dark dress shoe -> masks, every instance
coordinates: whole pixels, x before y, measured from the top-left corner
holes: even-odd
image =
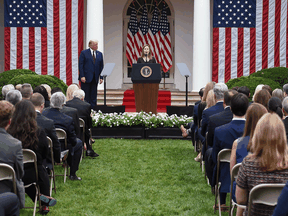
[[[75,181],[73,180],[77,180],[81,181],[82,179],[81,178],[76,176],[77,175],[71,176],[70,174],[69,179]]]
[[[98,157],[99,155],[92,150],[87,150],[86,152],[86,156],[94,157]]]

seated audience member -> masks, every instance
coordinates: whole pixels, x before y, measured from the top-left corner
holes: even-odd
[[[242,93],[248,97],[249,99],[250,95],[250,89],[246,86],[242,86],[238,88],[238,93]]]
[[[266,113],[267,113],[267,109],[262,105],[258,103],[252,103],[247,110],[246,115],[246,121],[244,129],[243,136],[234,141],[233,144],[231,153],[230,164],[230,171],[231,173],[233,166],[237,164],[242,162],[243,160],[248,154],[249,142],[251,146],[251,142],[255,129],[256,125],[259,119]],[[234,202],[236,202],[235,193],[236,186],[236,182],[234,182],[233,187],[233,191],[231,192]],[[237,215],[243,215],[243,213],[244,209],[240,208],[237,208]]]
[[[276,208],[275,208],[272,216],[287,216],[288,214],[288,207],[287,203],[288,197],[288,181],[287,181],[285,186],[282,191],[278,199]]]
[[[233,87],[232,86],[232,90],[239,92],[238,91],[239,87],[237,86]]]
[[[33,104],[28,100],[23,100],[15,105],[15,111],[12,117],[11,124],[6,132],[10,133],[14,137],[22,142],[22,149],[30,149],[34,151],[37,157],[38,181],[39,186],[41,194],[40,198],[43,202],[42,203],[43,205],[41,209],[42,213],[49,213],[49,205],[51,206],[56,204],[56,199],[49,197],[50,193],[50,189],[49,178],[46,170],[43,164],[43,160],[46,159],[47,154],[48,150],[48,141],[46,136],[45,131],[37,126],[36,117],[36,113]],[[33,163],[24,164],[24,175],[22,179],[25,185],[29,184],[36,181],[36,174],[35,169]],[[34,186],[32,186],[24,189],[29,197],[33,200],[35,199],[36,190]]]
[[[36,87],[35,87],[33,91],[33,93],[39,93],[44,97],[45,103],[44,105],[45,107],[46,108],[50,106],[50,103],[48,93],[45,87],[41,85],[40,85]]]
[[[254,102],[262,104],[268,111],[268,102],[271,97],[270,93],[265,89],[264,89],[262,90],[261,90],[256,94],[254,98]]]
[[[282,109],[284,117],[283,116],[283,121],[285,128],[287,140],[288,140],[288,97],[285,97],[283,100],[282,105]]]
[[[223,149],[232,149],[232,147],[234,140],[242,136],[243,134],[245,123],[245,116],[249,103],[248,97],[240,92],[232,97],[231,102],[231,110],[233,114],[233,118],[231,122],[227,124],[220,126],[215,129],[213,144],[213,148],[206,151],[208,162],[210,164],[212,163],[208,161],[212,158],[214,167],[212,165],[213,170],[206,170],[208,177],[208,172],[210,177],[213,176],[210,182],[212,183],[211,186],[214,187],[216,183],[215,181],[216,177],[217,165],[217,161],[218,153]],[[219,182],[221,182],[220,193],[220,201],[221,209],[227,209],[226,202],[226,196],[230,191],[230,170],[229,164],[223,162],[220,166]],[[210,174],[213,173],[213,175]]]
[[[205,110],[206,109],[207,109],[215,105],[216,103],[214,92],[213,90],[210,90],[207,95],[206,104]]]
[[[21,88],[20,91],[22,95],[22,99],[25,100],[29,100],[32,94],[33,94],[33,90],[31,85],[27,83],[24,83]]]
[[[286,85],[283,85],[283,93],[284,97],[287,97],[288,95],[288,84],[284,84]]]
[[[1,193],[0,196],[0,215],[3,216],[19,216],[19,210],[20,206],[18,198],[16,194],[9,192],[5,192],[7,193]]]
[[[271,97],[268,102],[268,110],[270,113],[274,113],[273,112],[279,115],[280,118],[283,119],[282,104],[281,100],[279,98],[275,97]]]
[[[95,157],[99,156],[98,154],[93,151],[92,147],[89,142],[90,138],[90,134],[89,130],[92,126],[91,108],[91,104],[88,103],[84,101],[85,96],[85,92],[83,90],[79,89],[75,90],[72,95],[73,99],[67,102],[66,101],[66,106],[69,107],[71,107],[77,109],[79,117],[83,119],[85,122],[85,141],[87,148],[86,155],[91,157]]]
[[[222,83],[218,83],[216,84],[215,84],[214,88],[213,88],[215,100],[216,100],[216,104],[213,106],[204,110],[202,114],[202,119],[201,134],[204,138],[207,131],[208,121],[209,123],[209,117],[224,110],[223,103],[224,97],[224,93],[228,91],[228,88],[226,84]]]
[[[259,184],[272,183],[286,183],[288,179],[288,153],[287,140],[286,140],[284,124],[277,114],[273,113],[266,113],[261,117],[256,126],[250,150],[252,153],[245,157],[239,170],[236,182],[236,202],[242,205],[247,205],[251,189]],[[274,206],[269,206],[258,204],[252,204],[251,215],[255,215],[259,216],[266,215],[273,215]],[[244,213],[247,214],[247,207]]]
[[[272,88],[268,85],[264,85],[262,88],[262,90],[265,89],[269,92],[270,96],[272,96]]]
[[[238,93],[234,90],[228,90],[228,92],[225,92],[224,96],[224,100],[223,104],[224,110],[221,112],[214,115],[210,116],[208,126],[208,133],[207,140],[208,148],[213,147],[213,143],[215,128],[228,123],[232,121],[233,115],[233,114],[230,107],[231,103],[232,96]],[[205,153],[203,150],[203,154],[205,157]],[[207,164],[205,164],[205,166],[210,166]]]
[[[22,180],[24,173],[23,159],[22,146],[22,142],[16,139],[6,132],[10,125],[12,116],[14,112],[14,106],[10,102],[2,100],[4,101],[0,101],[0,141],[1,139],[0,146],[0,163],[4,163],[9,165],[14,168],[15,173],[16,177],[17,187],[17,194],[19,198],[21,204],[21,208],[24,207],[25,201],[25,195],[24,186]],[[13,186],[11,181],[0,181],[0,194],[13,191]]]
[[[41,86],[44,86],[48,94],[48,99],[50,102],[51,94],[51,87],[47,84],[41,84]]]
[[[35,93],[31,96],[30,100],[34,106],[37,114],[36,118],[37,124],[39,127],[45,130],[46,136],[50,137],[52,141],[53,145],[53,152],[54,160],[56,163],[60,163],[61,147],[61,146],[57,137],[55,128],[53,120],[49,119],[42,115],[42,114],[44,107],[45,100],[43,96],[39,93]],[[49,150],[49,154],[47,155],[46,162],[44,163],[46,168],[48,167],[51,171],[52,167],[52,162],[51,158],[50,149]]]
[[[69,178],[72,180],[83,180],[79,177],[77,177],[76,172],[79,168],[80,159],[82,154],[82,141],[76,137],[75,128],[73,120],[71,117],[61,112],[60,111],[65,103],[66,99],[65,95],[61,92],[57,92],[53,94],[52,95],[50,101],[50,106],[51,108],[46,110],[42,114],[46,117],[53,120],[55,128],[59,128],[64,129],[67,135],[67,140],[69,152],[68,157],[68,163],[70,167],[70,174]],[[61,144],[61,151],[65,150],[64,146],[64,142],[60,142]]]
[[[73,93],[74,91],[79,89],[79,88],[76,84],[73,84],[69,85],[69,86],[66,91],[66,100],[67,102],[73,99]]]
[[[199,92],[200,100],[196,102],[195,103],[193,110],[193,122],[191,122],[191,126],[190,128],[186,130],[184,126],[182,124],[180,128],[182,133],[182,137],[185,138],[190,134],[193,141],[194,139],[194,131],[197,130],[198,130],[198,105],[202,102],[204,90],[204,88],[201,88]]]
[[[7,84],[9,85],[4,85],[2,88],[2,96],[4,100],[6,99],[6,95],[10,90],[14,90],[15,89],[13,85],[11,84]]]
[[[262,87],[265,85],[262,84],[261,84],[257,85],[257,87],[255,89],[254,94],[252,98],[253,103],[254,101],[255,96],[261,89],[262,91]]]
[[[5,98],[6,101],[8,101],[14,105],[17,105],[15,104],[22,100],[22,96],[20,92],[21,91],[15,90],[10,90],[7,94]]]
[[[65,103],[61,110],[59,111],[73,118],[74,125],[75,129],[75,131],[77,138],[83,139],[82,138],[80,134],[80,130],[79,117],[77,109],[71,107],[65,106]],[[52,95],[57,92],[59,92],[63,93],[61,89],[58,87],[56,87],[51,90]],[[46,111],[50,109],[50,107],[44,109],[43,113],[44,115]]]
[[[278,89],[273,90],[272,95],[272,97],[278,97],[281,101],[282,102],[284,98],[284,94],[282,90],[277,88]]]
[[[16,90],[20,91],[20,90],[22,86],[22,84],[17,84],[15,87]]]

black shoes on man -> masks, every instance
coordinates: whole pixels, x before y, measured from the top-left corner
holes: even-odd
[[[75,180],[81,181],[82,179],[79,177],[75,175],[72,176],[71,174],[69,177],[69,179],[74,181]]]
[[[95,152],[92,150],[87,150],[86,152],[86,156],[94,157],[98,157],[99,155]]]

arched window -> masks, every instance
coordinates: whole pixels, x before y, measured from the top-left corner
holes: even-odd
[[[128,25],[132,10],[133,6],[135,8],[138,22],[140,22],[143,12],[143,8],[146,3],[146,5],[147,10],[149,27],[151,21],[155,5],[155,0],[135,0],[133,1],[129,0],[124,10],[123,31],[123,55],[124,59],[123,66],[123,72],[124,70],[123,79],[124,83],[131,83],[131,77],[132,67],[129,62],[126,56],[126,49],[127,37]],[[172,57],[173,65],[168,72],[164,74],[162,71],[162,77],[166,76],[165,77],[165,82],[168,83],[174,83],[174,18],[171,11],[171,4],[166,0],[167,1],[161,0],[157,0],[156,3],[159,13],[159,17],[160,19],[161,15],[164,4],[166,5],[166,11],[168,20],[170,27],[171,44],[172,52]],[[162,81],[163,83],[163,78]]]

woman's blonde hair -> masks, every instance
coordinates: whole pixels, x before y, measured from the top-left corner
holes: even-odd
[[[142,48],[142,52],[141,56],[142,58],[145,57],[144,53],[144,49],[147,45],[149,47],[149,51],[148,56],[149,59],[153,59],[152,58],[151,48],[149,44],[145,44]]]
[[[278,115],[274,113],[266,113],[261,117],[256,126],[253,138],[252,139],[252,144],[250,149],[252,153],[249,157],[255,158],[260,164],[260,168],[261,166],[264,171],[270,171],[286,169],[288,168],[288,151],[286,134],[284,124]]]
[[[67,88],[66,93],[66,101],[72,100],[73,98],[72,94],[73,94],[74,91],[79,89],[79,88],[76,84],[72,84]]]
[[[214,96],[214,92],[212,88],[208,93],[207,95],[206,102],[207,106],[206,104],[206,109],[211,107],[215,105],[216,103],[215,97]]]
[[[215,85],[215,82],[208,82],[205,87],[203,95],[203,97],[202,101],[205,102],[206,102],[207,95],[209,91],[213,89]]]

